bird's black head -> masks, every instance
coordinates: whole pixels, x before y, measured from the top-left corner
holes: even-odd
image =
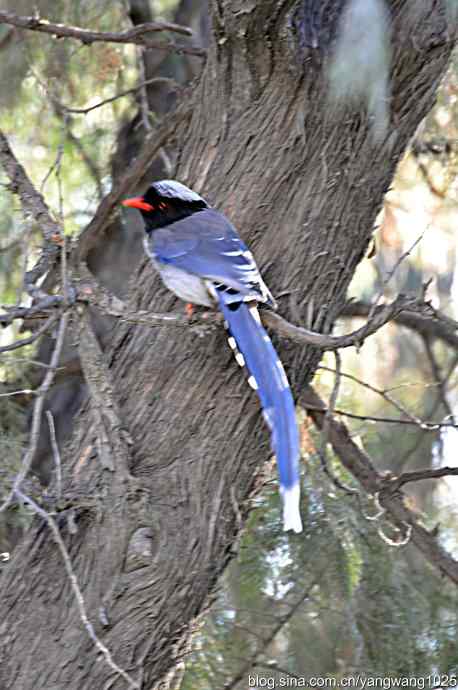
[[[143,196],[127,199],[121,202],[125,206],[136,208],[140,211],[144,220],[146,233],[149,233],[158,228],[163,227],[191,215],[208,207],[207,202],[195,192],[179,182],[172,180],[163,180],[152,184]]]

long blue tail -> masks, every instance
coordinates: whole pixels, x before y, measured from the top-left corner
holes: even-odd
[[[296,420],[294,403],[288,381],[283,367],[268,335],[257,319],[256,307],[249,307],[245,302],[235,301],[233,294],[218,291],[219,306],[226,320],[230,332],[229,345],[238,352],[236,358],[240,365],[246,365],[250,375],[249,384],[257,390],[263,410],[264,417],[271,431],[272,449],[276,456],[283,504],[283,512],[284,530],[302,531],[302,526],[299,508],[300,489],[299,482],[299,435]]]

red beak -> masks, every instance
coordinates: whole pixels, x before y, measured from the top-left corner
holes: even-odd
[[[146,211],[153,211],[153,206],[144,201],[144,198],[140,196],[141,197],[136,197],[123,200],[121,204],[127,207],[130,207]]]

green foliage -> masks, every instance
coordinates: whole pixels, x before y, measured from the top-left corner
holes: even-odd
[[[316,468],[317,458],[310,458],[302,507],[304,534],[289,537],[280,531],[280,510],[274,486],[264,493],[244,535],[238,558],[230,567],[220,586],[217,599],[204,625],[195,636],[194,651],[187,668],[182,690],[223,686],[233,678],[248,659],[257,653],[258,672],[265,677],[278,677],[279,672],[268,669],[276,666],[300,677],[329,676],[337,679],[358,672],[368,675],[422,676],[434,672],[436,668],[452,669],[456,655],[454,647],[458,642],[455,614],[458,601],[451,585],[441,582],[440,577],[423,563],[413,546],[389,548],[378,532],[393,538],[390,523],[368,521],[367,517],[374,513],[375,505],[361,505],[359,500],[338,494],[328,480]],[[305,601],[268,646],[262,642],[302,596]],[[246,680],[236,687],[246,688]]]

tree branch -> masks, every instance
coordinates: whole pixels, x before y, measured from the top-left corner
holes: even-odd
[[[418,303],[418,311],[414,311],[406,309],[394,316],[393,320],[399,324],[417,332],[421,335],[433,339],[437,339],[441,340],[448,345],[458,350],[458,324],[454,321],[445,316],[425,302],[423,303]],[[346,304],[341,313],[341,316],[356,317],[368,317],[371,308],[371,304],[360,301],[354,301]]]
[[[256,650],[251,654],[233,678],[223,686],[223,690],[232,690],[236,688],[253,666],[255,666],[258,658],[262,655],[280,632],[293,617],[303,604],[309,599],[311,591],[316,585],[320,578],[318,577],[297,599],[295,603],[291,606],[285,615],[281,617],[266,637],[262,639]]]
[[[129,446],[122,425],[107,365],[101,349],[93,330],[86,307],[80,307],[80,334],[79,353],[83,374],[88,387],[91,398],[92,409],[96,420],[98,432],[97,436],[99,455],[102,465],[107,469],[117,472],[119,477],[124,480],[132,479],[129,470]]]
[[[43,408],[45,403],[46,396],[53,382],[58,365],[64,342],[65,334],[69,317],[69,312],[64,312],[61,317],[56,342],[50,363],[50,366],[38,390],[33,410],[30,434],[29,444],[23,458],[21,468],[16,477],[11,490],[7,497],[0,506],[0,513],[4,511],[10,504],[25,477],[27,476],[33,461],[37,449]]]
[[[39,260],[33,268],[25,273],[24,285],[29,294],[41,298],[49,297],[36,286],[36,281],[46,273],[55,261],[60,249],[63,240],[60,225],[52,217],[49,209],[42,196],[35,188],[23,167],[16,158],[4,133],[0,129],[0,162],[10,180],[9,189],[20,197],[21,202],[24,213],[35,221],[39,226],[45,242]]]
[[[85,45],[89,45],[95,42],[108,42],[134,44],[149,47],[149,40],[144,34],[167,31],[187,36],[193,36],[193,31],[189,28],[170,22],[161,21],[144,23],[123,32],[99,32],[61,24],[52,23],[45,19],[41,19],[36,16],[19,16],[7,11],[0,11],[0,22],[20,28],[50,34],[57,38],[73,38],[80,41]]]
[[[407,524],[411,530],[411,540],[433,566],[437,568],[453,582],[458,585],[458,561],[448,554],[438,542],[433,532],[429,532],[419,521],[417,515],[407,507],[404,497],[396,483],[397,477],[388,480],[377,472],[370,457],[352,440],[350,433],[346,426],[330,418],[329,422],[329,439],[336,454],[344,466],[359,482],[369,494],[377,496],[380,504],[391,516],[398,527],[405,528]],[[322,430],[326,406],[323,401],[311,386],[307,386],[299,401],[305,408],[318,429]],[[403,483],[407,482],[414,473],[405,473]],[[423,476],[415,478],[432,478]]]
[[[23,29],[49,34],[57,38],[71,38],[79,41],[86,45],[90,45],[95,42],[141,45],[146,48],[181,54],[187,54],[202,58],[206,58],[206,52],[203,48],[195,46],[177,45],[171,41],[152,41],[146,34],[154,32],[171,32],[189,36],[193,34],[190,28],[169,22],[149,22],[121,32],[98,32],[61,24],[55,24],[34,16],[19,16],[10,12],[0,11],[0,23],[4,23]]]
[[[404,485],[410,482],[432,479],[436,479],[451,476],[458,476],[458,468],[445,466],[437,469],[428,469],[405,472],[398,476],[390,476],[383,480],[384,485],[386,490],[390,490],[392,492],[397,491]]]
[[[148,85],[157,84],[166,85],[170,87],[171,91],[179,91],[184,88],[173,79],[166,77],[152,77],[152,78],[141,81],[134,87],[121,91],[110,97],[100,101],[90,106],[79,108],[69,107],[61,103],[56,101],[56,105],[64,112],[78,115],[87,114],[98,108],[102,107],[128,95],[135,94],[141,89]]]
[[[0,346],[0,354],[12,351],[33,343],[53,326],[59,317],[59,313],[52,313],[43,325],[38,329],[30,336],[26,338],[21,339],[9,344],[4,346]]]
[[[19,319],[42,318],[49,318],[49,310],[50,310],[63,304],[64,298],[60,295],[50,295],[28,307],[23,306],[11,307],[3,307],[6,311],[0,314],[0,326],[5,327],[9,325],[15,320]]]
[[[360,328],[344,336],[335,336],[316,333],[290,323],[277,314],[271,311],[262,311],[262,321],[280,335],[300,344],[307,345],[312,345],[322,350],[334,350],[353,346],[360,347],[366,338],[374,333],[384,325],[398,316],[403,310],[415,307],[418,303],[418,299],[400,294],[391,304],[376,307],[371,318]]]
[[[121,179],[119,183],[109,194],[105,196],[92,219],[80,235],[77,252],[80,261],[84,261],[88,253],[96,244],[100,235],[110,220],[112,215],[117,208],[121,200],[138,182],[144,174],[148,164],[175,132],[179,124],[189,117],[190,111],[186,108],[181,108],[171,115],[161,127],[146,138],[143,146],[134,162]]]
[[[263,323],[279,335],[302,345],[312,345],[323,350],[333,350],[353,346],[360,346],[366,337],[374,333],[406,307],[412,307],[419,301],[415,298],[400,295],[391,304],[377,307],[371,320],[362,327],[353,332],[343,336],[332,336],[315,332],[292,324],[271,310],[261,310],[260,314]],[[125,320],[152,326],[167,324],[182,327],[187,327],[197,324],[213,326],[222,322],[224,317],[218,312],[207,312],[195,315],[192,320],[181,314],[173,312],[169,313],[129,312],[124,302],[113,295],[94,280],[88,271],[84,271],[83,279],[78,288],[78,299],[89,302],[111,315]]]

